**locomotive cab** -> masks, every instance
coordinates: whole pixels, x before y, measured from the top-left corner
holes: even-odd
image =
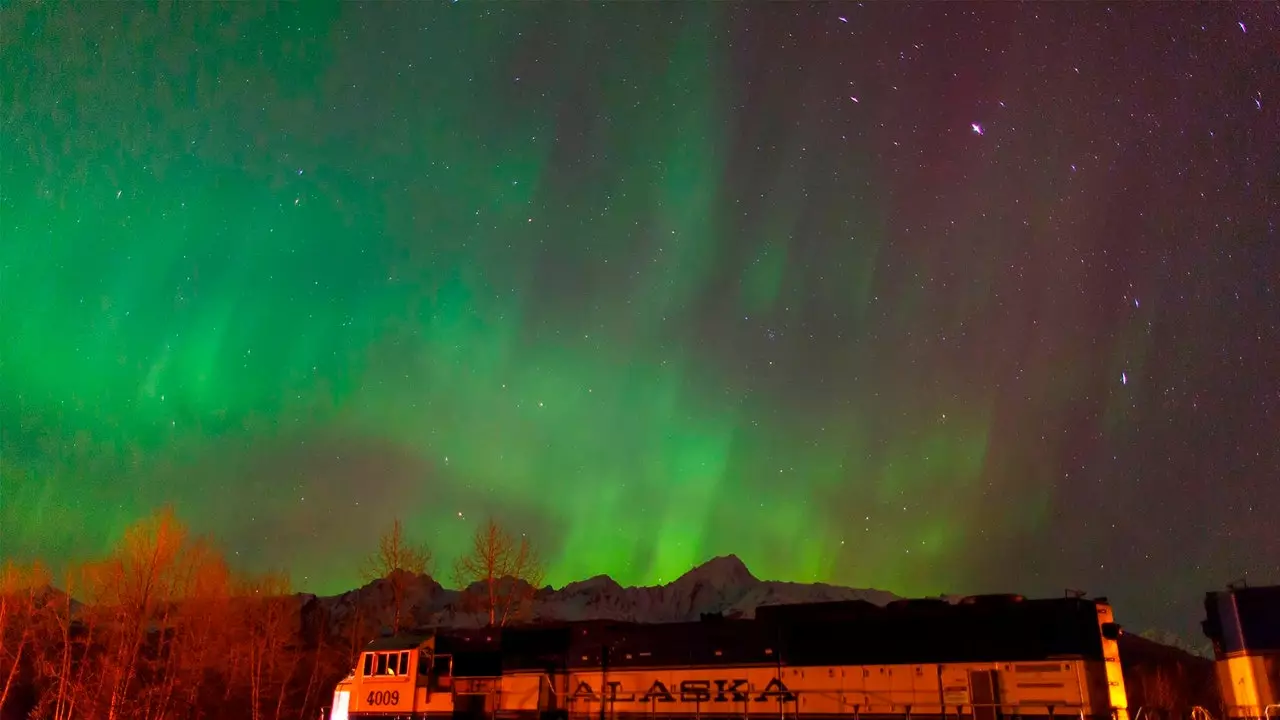
[[[330,720],[357,720],[361,718],[401,716],[429,712],[450,712],[452,708],[452,665],[450,656],[435,654],[435,635],[403,635],[375,639],[364,648],[349,676],[339,683],[335,689],[333,706],[329,715]]]

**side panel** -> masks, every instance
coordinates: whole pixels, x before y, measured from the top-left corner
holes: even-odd
[[[453,693],[452,694],[454,718],[487,718],[493,715],[496,709],[502,683],[502,677],[454,677],[452,681]]]
[[[639,714],[663,717],[742,716],[851,716],[894,715],[935,716],[974,713],[974,704],[984,705],[986,716],[1042,715],[1077,716],[1112,718],[1106,666],[1098,661],[1064,660],[1002,664],[998,663],[784,667],[768,666],[665,669],[661,668],[570,673],[566,709],[575,717],[611,718]],[[1092,702],[1084,681],[1090,673],[1095,690]],[[532,683],[525,691],[530,699],[536,695]],[[975,677],[983,681],[976,690],[973,684]],[[518,709],[504,701],[503,709]]]
[[[941,670],[941,680],[943,701],[949,711],[955,712],[954,708],[968,706],[973,702],[970,692],[968,676],[965,668],[957,665],[942,665]]]
[[[999,675],[999,685],[1002,703],[1016,705],[1020,711],[1038,714],[1049,714],[1049,708],[1053,706],[1055,714],[1076,714],[1082,709],[1091,714],[1109,713],[1109,706],[1105,702],[1099,707],[1087,707],[1084,690],[1078,681],[1077,664],[1084,661],[1044,661],[1037,662],[1010,663],[1001,665]],[[1103,673],[1102,666],[1095,671]]]
[[[546,676],[542,674],[518,673],[504,675],[501,679],[501,687],[499,697],[499,712],[531,712],[540,710],[543,699],[543,688]]]
[[[363,677],[352,689],[349,708],[351,712],[409,713],[415,711],[415,688],[412,679],[408,677],[393,678]]]
[[[415,711],[421,712],[447,714],[452,714],[454,707],[453,696],[451,690],[438,690],[432,691],[424,687],[416,687]]]
[[[1258,655],[1240,655],[1219,660],[1215,663],[1219,687],[1230,717],[1263,717],[1266,706],[1280,703],[1280,657],[1270,657]],[[1272,710],[1273,716],[1280,717],[1280,710]]]

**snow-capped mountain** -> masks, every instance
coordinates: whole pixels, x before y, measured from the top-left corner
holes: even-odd
[[[561,620],[609,619],[643,622],[672,622],[696,620],[708,613],[750,617],[759,605],[861,599],[883,605],[896,598],[892,593],[875,590],[863,590],[820,584],[806,584],[758,580],[738,557],[730,555],[715,558],[689,571],[669,584],[649,587],[622,587],[607,576],[600,576],[540,595],[534,609],[534,619]]]
[[[731,555],[712,559],[665,585],[642,587],[624,587],[605,575],[571,583],[560,589],[544,588],[535,592],[531,620],[536,621],[569,621],[601,619],[641,622],[673,622],[697,620],[704,614],[750,617],[762,605],[849,600],[866,600],[882,606],[898,597],[886,591],[835,586],[761,580],[755,577],[738,557]],[[391,580],[381,579],[338,596],[304,598],[304,614],[313,626],[320,622],[331,632],[357,622],[373,631],[388,622],[393,595]],[[458,608],[459,591],[447,589],[428,576],[413,576],[406,581],[404,610],[412,625],[453,627],[478,625],[479,618]]]

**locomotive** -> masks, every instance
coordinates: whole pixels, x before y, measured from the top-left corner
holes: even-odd
[[[1018,595],[972,596],[956,604],[940,600],[902,600],[883,607],[861,601],[759,607],[753,620],[707,616],[697,622],[657,624],[593,621],[485,629],[469,632],[410,634],[375,639],[363,650],[353,671],[335,689],[329,720],[462,717],[555,720],[614,720],[776,717],[780,719],[972,716],[976,720],[997,720],[1007,715],[1129,720],[1117,640],[1121,631],[1105,598],[1027,599]]]
[[[1231,719],[1260,718],[1280,718],[1280,585],[1267,587],[1231,587],[1227,590],[1207,593],[1204,602],[1206,618],[1202,623],[1203,632],[1213,643],[1217,681],[1226,716]]]

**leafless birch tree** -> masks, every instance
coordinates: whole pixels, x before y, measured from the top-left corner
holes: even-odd
[[[530,611],[534,595],[543,582],[544,570],[536,549],[526,535],[514,538],[491,518],[474,531],[471,550],[457,559],[454,568],[454,580],[463,593],[464,605],[475,609],[487,617],[489,625],[502,626]]]
[[[397,632],[402,628],[405,612],[405,605],[408,588],[417,576],[429,574],[432,566],[432,554],[427,546],[410,542],[405,536],[401,522],[398,518],[393,520],[392,526],[380,537],[377,551],[366,560],[363,574],[367,581],[386,579],[392,593],[393,631]]]

